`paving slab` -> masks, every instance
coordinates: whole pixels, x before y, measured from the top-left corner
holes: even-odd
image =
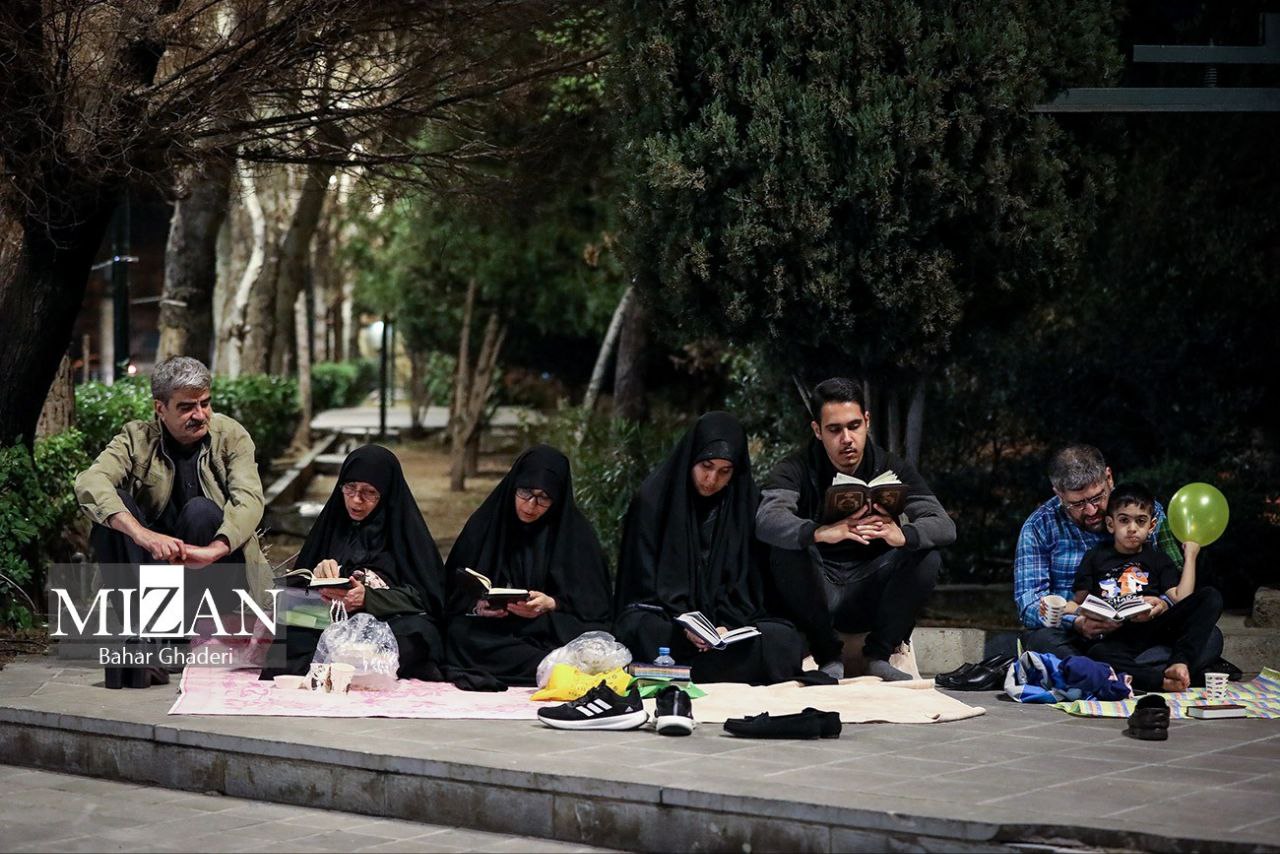
[[[999,701],[995,694],[954,694],[987,710],[983,717],[932,725],[847,724],[841,739],[816,742],[767,742],[733,739],[714,726],[701,726],[689,737],[669,740],[649,731],[580,733],[552,731],[530,721],[356,720],[167,716],[176,687],[110,691],[100,686],[101,674],[33,657],[0,670],[0,761],[100,777],[234,795],[259,808],[211,809],[187,805],[178,824],[202,840],[246,826],[276,826],[269,810],[318,807],[351,836],[343,849],[405,850],[414,836],[378,836],[358,822],[400,819],[402,832],[434,824],[609,847],[651,850],[677,848],[775,850],[1005,850],[1033,845],[1161,850],[1280,850],[1274,809],[1280,801],[1280,721],[1173,721],[1167,743],[1136,742],[1125,737],[1120,719],[1076,719],[1054,709]],[[55,790],[34,785],[28,771],[0,770],[0,798],[40,809],[32,788],[63,796],[98,797],[100,782],[76,779]],[[337,851],[332,843],[300,838],[289,847]],[[84,837],[83,824],[64,825],[69,841]]]

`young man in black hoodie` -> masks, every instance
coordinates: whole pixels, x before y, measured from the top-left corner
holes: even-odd
[[[813,441],[779,463],[766,480],[756,518],[757,537],[769,546],[773,588],[782,610],[806,635],[814,658],[824,672],[843,678],[842,643],[836,632],[868,632],[864,650],[868,673],[892,681],[912,678],[887,662],[893,650],[909,638],[918,615],[933,590],[941,563],[938,549],[955,542],[955,525],[915,467],[868,441],[871,415],[866,410],[860,386],[846,378],[831,378],[816,386],[811,397]],[[820,524],[824,496],[837,471],[867,481],[891,469],[908,489],[902,517],[892,519],[877,505],[864,507],[857,513],[826,525]]]

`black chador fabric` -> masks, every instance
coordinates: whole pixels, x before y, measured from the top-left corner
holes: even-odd
[[[452,584],[460,568],[471,568],[489,577],[495,586],[524,588],[545,593],[557,601],[556,611],[529,620],[511,614],[503,619],[469,616],[476,600],[459,584],[451,595],[448,661],[455,668],[485,672],[511,684],[532,684],[537,665],[546,652],[569,641],[585,631],[608,628],[612,616],[606,562],[593,526],[575,505],[568,459],[554,448],[540,444],[522,453],[504,478],[469,519],[452,548],[445,568]],[[545,514],[533,523],[523,523],[515,513],[515,493],[518,488],[541,489],[554,500]]]
[[[625,522],[617,585],[616,608],[619,613],[630,604],[642,603],[661,607],[670,616],[697,610],[706,615],[714,624],[732,628],[750,624],[762,615],[761,573],[757,570],[758,548],[752,532],[758,495],[751,471],[744,430],[728,412],[707,412],[680,440],[671,454],[643,483],[630,506]],[[729,483],[715,495],[703,499],[692,481],[693,466],[702,459],[726,459],[735,466]]]
[[[639,661],[652,660],[659,646],[668,646],[679,662],[692,665],[696,682],[734,681],[758,684],[784,680],[799,670],[804,640],[789,622],[765,617],[762,571],[763,550],[754,536],[754,518],[759,496],[752,477],[745,433],[738,421],[727,412],[707,412],[688,430],[665,461],[645,480],[630,506],[625,522],[615,601],[617,613],[616,634]],[[732,628],[756,624],[763,636],[737,643],[723,651],[698,652],[672,617],[696,609],[718,626]],[[729,484],[707,499],[699,494],[692,480],[694,464],[704,459],[725,459],[734,465]]]
[[[444,614],[444,570],[439,551],[408,485],[397,457],[385,447],[370,445],[355,449],[344,461],[335,488],[315,522],[295,562],[295,567],[312,569],[323,560],[334,559],[341,567],[340,575],[347,578],[358,569],[373,570],[388,586],[376,589],[366,584],[363,611],[390,624],[400,646],[400,676],[416,678],[439,678],[437,665],[443,660],[440,624]],[[352,482],[368,483],[381,494],[377,506],[362,522],[351,519],[346,507],[341,487]],[[289,672],[306,672],[319,632],[289,628]]]

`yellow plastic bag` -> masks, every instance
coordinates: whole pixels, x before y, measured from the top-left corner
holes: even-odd
[[[552,669],[547,685],[530,697],[533,701],[553,700],[565,702],[575,700],[581,697],[602,681],[618,694],[624,694],[632,678],[622,667],[598,674],[587,674],[569,664],[555,664]]]

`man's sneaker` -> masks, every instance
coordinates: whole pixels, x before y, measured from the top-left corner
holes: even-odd
[[[549,708],[539,709],[538,716],[543,723],[554,728],[592,730],[626,730],[641,727],[648,719],[648,714],[644,709],[637,687],[633,685],[625,696],[619,695],[602,682],[577,700]]]
[[[678,686],[671,685],[666,687],[657,695],[655,713],[657,732],[663,735],[680,736],[691,734],[696,725],[692,713],[692,703],[687,693]]]

